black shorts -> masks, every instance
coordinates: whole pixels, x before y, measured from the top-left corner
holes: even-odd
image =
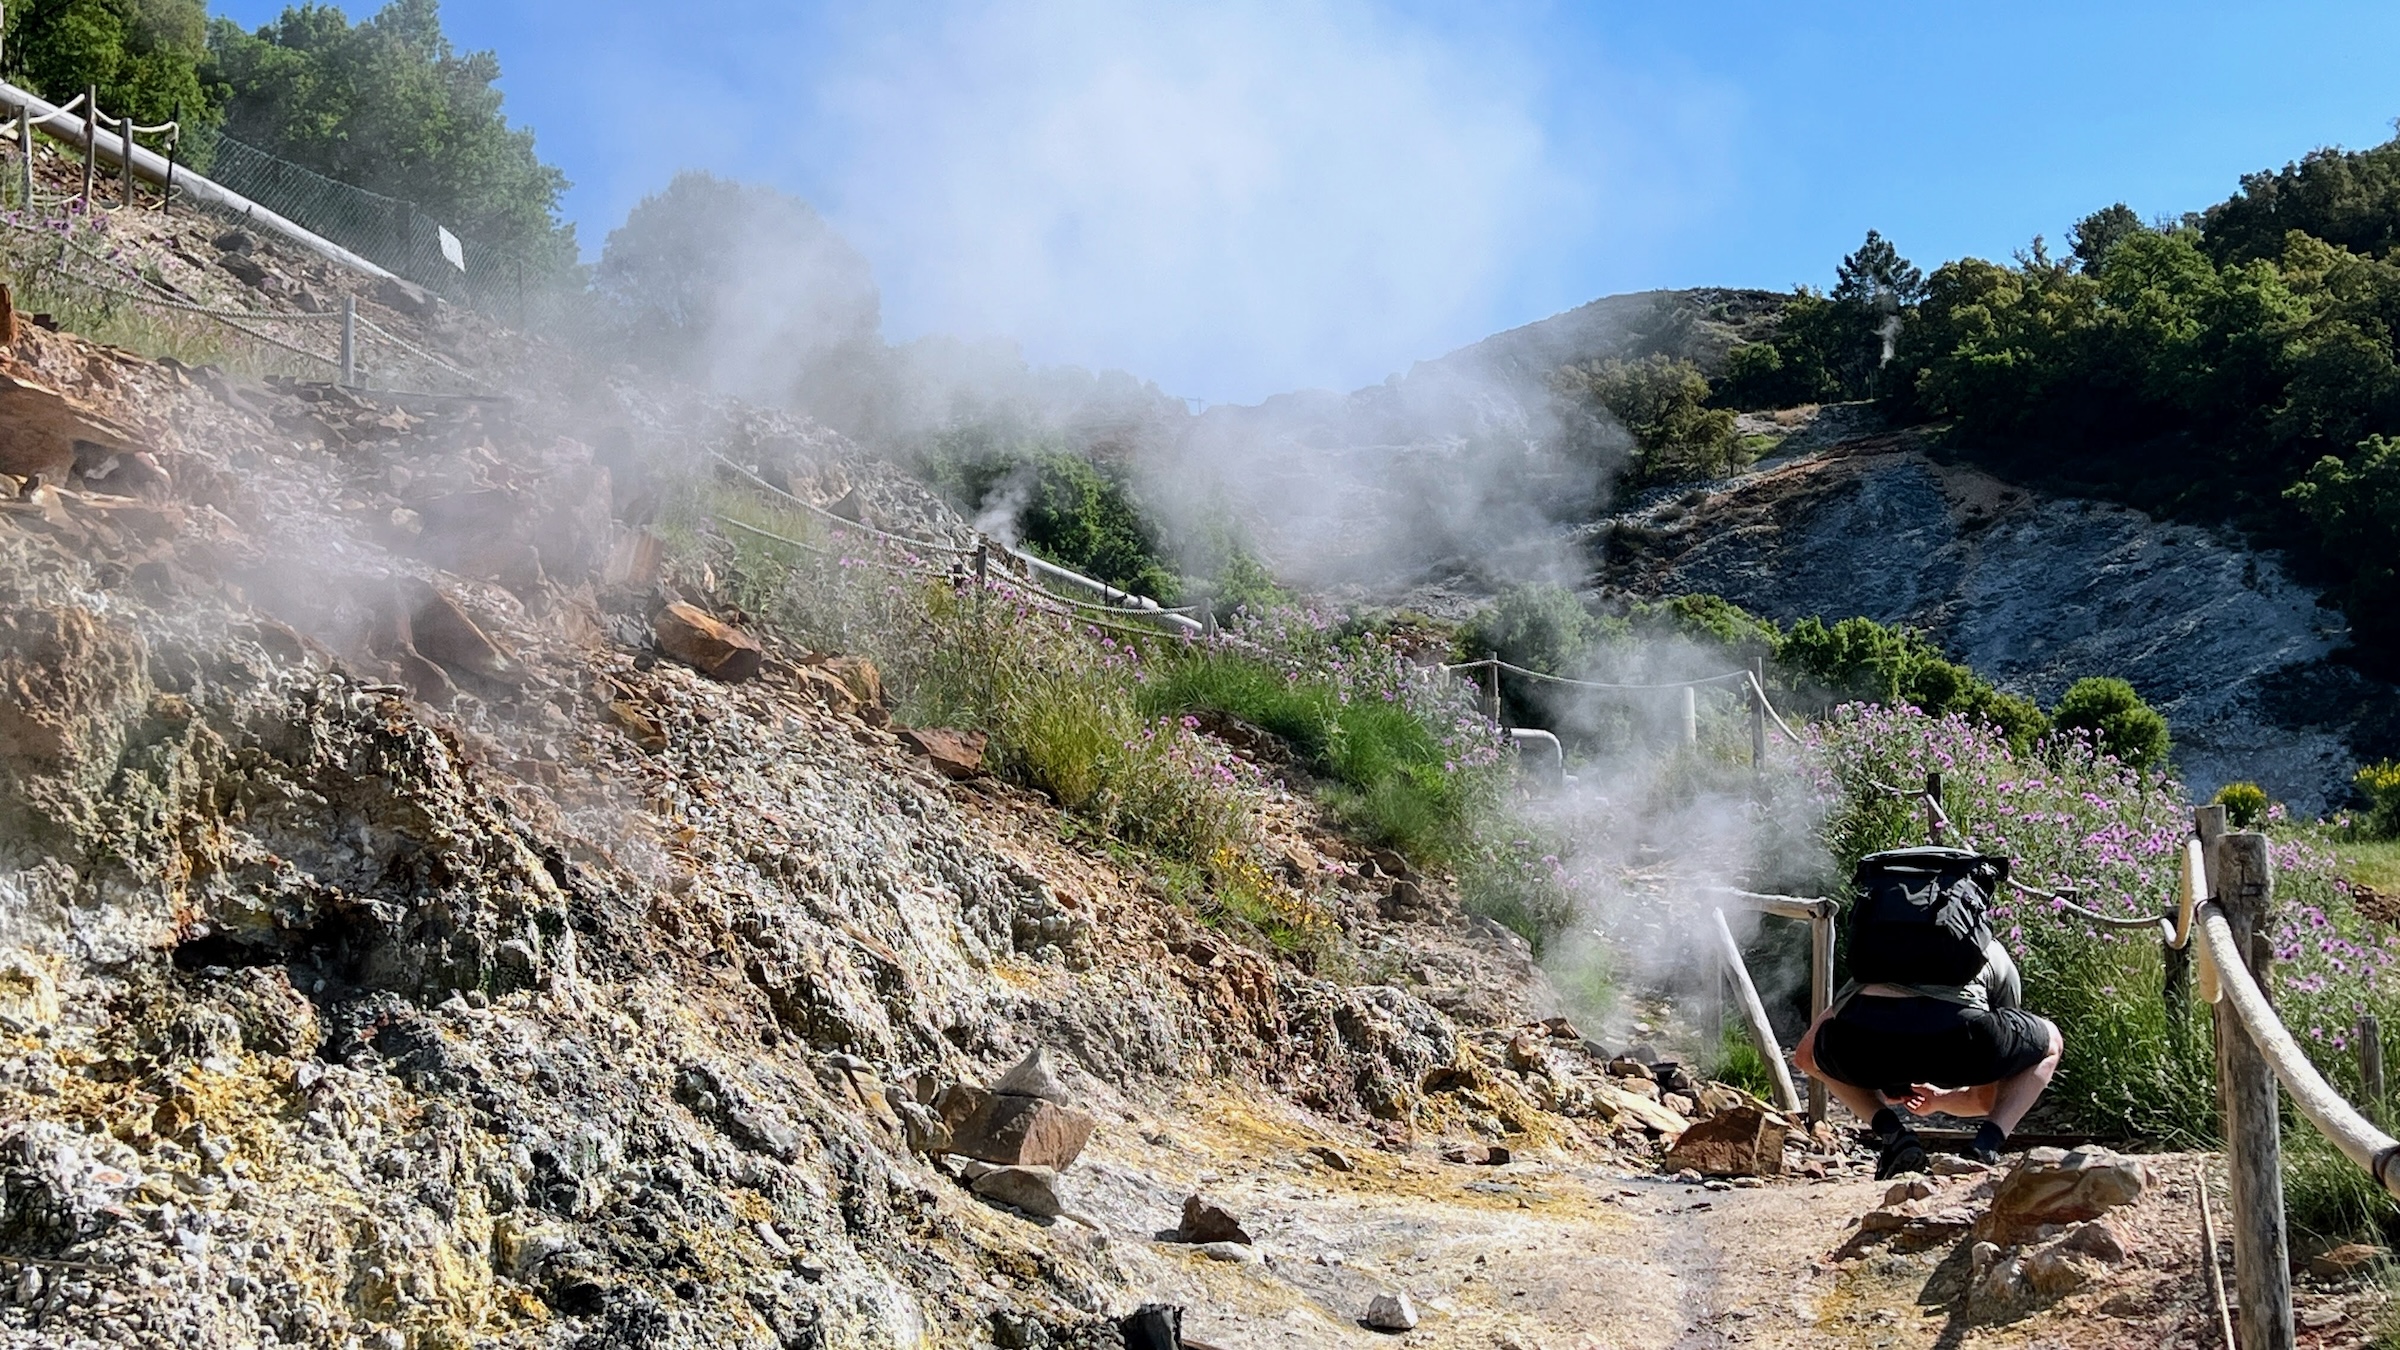
[[[1863,995],[1853,996],[1842,1010],[1818,1029],[1814,1050],[1822,1076],[1896,1097],[1917,1082],[1948,1088],[1974,1087],[2001,1081],[2036,1065],[2050,1054],[2053,1030],[2046,1020],[2020,1008],[1979,1010],[1928,996],[1897,998]]]

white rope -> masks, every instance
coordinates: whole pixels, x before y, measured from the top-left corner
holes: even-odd
[[[1733,680],[1750,678],[1747,670],[1731,672],[1683,681],[1651,684],[1603,683],[1558,676],[1517,666],[1494,658],[1482,660],[1443,666],[1443,672],[1450,673],[1495,668],[1540,681],[1573,687],[1607,691],[1653,691],[1697,687]]]
[[[2225,913],[2213,900],[2198,907],[2205,987],[2212,986],[2217,997],[2231,1004],[2236,1017],[2291,1098],[2294,1106],[2351,1161],[2367,1171],[2385,1192],[2400,1197],[2400,1175],[2392,1165],[2400,1156],[2400,1143],[2377,1127],[2328,1084],[2264,997],[2239,949]]]
[[[972,556],[976,550],[947,544],[918,540],[880,530],[838,515],[770,483],[754,472],[713,449],[708,452],[716,460],[776,496],[792,502],[842,528],[926,552],[941,552],[961,556]]]
[[[1802,745],[1801,740],[1775,709],[1755,673],[1745,671],[1754,694],[1766,714],[1789,742],[1795,745]]]
[[[467,372],[377,326],[362,316],[355,318],[357,328],[381,338],[395,346],[469,383],[488,390],[498,388],[494,384]]]

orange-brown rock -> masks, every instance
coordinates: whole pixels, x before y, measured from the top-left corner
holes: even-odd
[[[1096,1125],[1095,1117],[1081,1110],[1035,1097],[996,1093],[961,1084],[944,1087],[933,1106],[951,1135],[948,1152],[1000,1165],[1066,1168],[1080,1154]]]
[[[873,663],[863,658],[848,656],[837,656],[824,661],[821,668],[838,679],[862,709],[883,707],[885,693],[879,672]]]
[[[983,771],[982,761],[988,738],[984,732],[926,728],[902,730],[899,734],[903,742],[928,758],[936,769],[947,777],[961,780],[974,777]]]
[[[2046,1228],[2089,1220],[2140,1198],[2149,1179],[2143,1163],[2096,1148],[2065,1152],[2054,1148],[2032,1149],[1997,1185],[1988,1210],[1976,1229],[1978,1238],[2005,1246],[2022,1243]]]
[[[139,452],[130,430],[44,384],[0,373],[0,471],[24,478],[39,474],[48,484],[66,485],[77,466],[79,449],[86,456],[133,455]]]
[[[1691,1169],[1712,1176],[1779,1176],[1787,1127],[1759,1107],[1744,1105],[1722,1111],[1685,1129],[1661,1164],[1669,1171]]]
[[[763,666],[764,654],[758,643],[742,631],[719,621],[688,604],[679,602],[668,605],[653,621],[653,631],[662,652],[720,681],[737,682],[755,677]]]

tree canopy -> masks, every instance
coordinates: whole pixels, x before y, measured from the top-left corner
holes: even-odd
[[[576,258],[572,227],[558,220],[559,198],[569,184],[561,171],[539,159],[531,130],[511,125],[503,114],[499,62],[492,51],[457,51],[442,29],[437,0],[393,0],[371,18],[354,24],[338,7],[313,3],[296,5],[253,33],[221,18],[208,24],[207,46],[223,96],[224,130],[234,138],[346,184],[410,202],[464,238],[518,255],[532,265],[564,268]]]
[[[66,102],[92,85],[99,88],[102,108],[113,115],[129,111],[139,122],[156,123],[181,115],[196,126],[213,123],[222,95],[208,71],[208,18],[205,0],[21,0],[7,7],[4,45],[8,75],[56,102]]]

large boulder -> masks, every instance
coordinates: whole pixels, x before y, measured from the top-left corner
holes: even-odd
[[[1978,1238],[2006,1247],[2045,1236],[2044,1231],[2090,1220],[2140,1198],[2150,1179],[2141,1162],[2098,1148],[2068,1152],[2049,1148],[2032,1150],[1997,1183],[1988,1211],[1978,1225]]]

